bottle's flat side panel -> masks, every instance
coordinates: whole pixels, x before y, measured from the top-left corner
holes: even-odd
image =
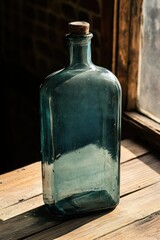
[[[85,78],[80,74],[81,75],[72,78],[66,81],[54,89],[54,94],[52,100],[52,106],[54,137],[55,161],[55,200],[56,204],[63,203],[65,198],[73,200],[72,195],[76,194],[76,199],[82,199],[82,193],[86,193],[92,191],[94,192],[105,191],[110,195],[115,203],[118,201],[119,195],[119,151],[118,147],[119,141],[117,132],[120,131],[117,120],[119,112],[119,107],[118,103],[119,99],[119,95],[115,86],[104,81],[104,85],[99,83],[95,73],[95,79],[92,79],[87,73]],[[107,203],[104,199],[104,206],[99,206],[99,208],[107,207]],[[77,198],[77,194],[81,194],[81,198]],[[82,208],[81,202],[79,202],[79,208]]]
[[[104,71],[71,71],[67,70],[65,75],[65,70],[56,75],[52,76],[44,87],[41,92],[42,136],[42,146],[43,164],[42,168],[43,178],[43,194],[45,203],[63,213],[68,214],[78,213],[114,207],[119,202],[119,155],[120,133],[120,92],[118,84]]]

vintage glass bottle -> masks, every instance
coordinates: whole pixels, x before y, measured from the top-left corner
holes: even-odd
[[[116,76],[106,69],[93,64],[91,60],[91,39],[93,34],[89,32],[89,23],[83,22],[71,22],[69,25],[70,33],[66,35],[69,53],[69,62],[67,67],[51,74],[46,79],[40,91],[41,127],[42,172],[43,194],[43,198],[46,205],[53,213],[61,215],[76,215],[98,210],[115,208],[119,201],[120,187],[120,143],[121,121],[121,88]]]

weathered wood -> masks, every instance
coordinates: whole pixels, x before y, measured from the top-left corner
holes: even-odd
[[[120,229],[114,232],[99,238],[99,239],[104,240],[118,240],[122,239],[127,240],[159,240],[160,238],[160,211],[157,212],[152,214],[130,225]]]
[[[33,234],[37,232],[44,231],[42,230],[47,229],[63,222],[64,224],[65,220],[63,219],[64,220],[59,219],[55,219],[46,209],[44,205],[40,207],[39,207],[28,212],[17,216],[8,220],[4,222],[0,221],[0,239],[3,240],[12,240],[24,238]]]
[[[145,154],[150,151],[150,147],[148,145],[144,144],[144,142],[140,140],[136,139],[125,139],[121,141],[121,145],[126,149],[134,153],[137,157],[142,155]]]
[[[116,70],[117,58],[117,39],[118,31],[117,33],[118,25],[118,17],[119,7],[118,9],[119,5],[119,0],[114,0],[114,7],[113,22],[113,40],[112,55],[112,71],[115,75],[116,74]]]
[[[97,239],[100,237],[125,226],[134,222],[140,219],[144,218],[157,211],[159,211],[160,207],[160,203],[159,199],[160,195],[160,182],[158,183],[146,188],[139,191],[126,196],[122,198],[118,207],[113,211],[109,213],[102,216],[97,216],[97,219],[92,219],[86,223],[86,218],[81,218],[70,220],[66,222],[38,233],[32,236],[25,239],[34,239],[38,240],[47,239],[68,240],[93,239]],[[153,204],[154,201],[157,204]]]
[[[24,167],[11,171],[0,175],[0,181],[1,183],[5,183],[6,185],[6,183],[11,182],[15,180],[20,180],[24,177],[29,176],[27,177],[31,178],[33,174],[35,177],[38,173],[38,175],[41,174],[41,171],[39,163],[41,162],[35,162],[37,163],[33,163]]]
[[[0,177],[0,209],[2,209],[22,201],[33,197],[38,195],[42,193],[41,172],[41,168],[40,161],[36,163],[32,164],[23,168],[4,174],[3,173]]]
[[[123,107],[124,109],[126,105],[126,104],[128,88],[128,65],[129,45],[129,40],[130,16],[130,10],[131,0],[120,0],[119,3],[119,21],[118,30],[118,35],[117,42],[118,40],[117,47],[117,53],[116,74],[118,78],[120,81],[122,87]]]
[[[157,182],[160,181],[160,162],[157,158],[156,156],[149,154],[147,155],[146,155],[125,163],[121,165],[121,196],[131,193],[140,189],[144,188]]]
[[[135,140],[131,140],[130,138],[130,140],[126,139],[121,142],[121,163],[127,161],[145,154],[150,152],[149,147],[150,146],[146,146],[143,142],[142,144],[142,141]]]
[[[133,224],[138,223],[139,219],[144,218],[160,209],[160,204],[159,200],[160,194],[160,163],[158,158],[152,153],[150,153],[147,147],[138,145],[134,140],[124,140],[122,143],[121,186],[121,199],[120,203],[115,210],[107,214],[105,212],[101,212],[83,217],[67,220],[66,219],[60,220],[53,217],[45,210],[42,199],[42,195],[35,196],[32,189],[32,194],[28,193],[29,190],[37,186],[41,185],[41,163],[38,162],[25,167],[26,170],[19,169],[1,176],[3,181],[3,197],[6,196],[2,201],[3,203],[8,196],[8,191],[14,192],[18,193],[17,202],[14,202],[14,198],[12,198],[9,204],[4,208],[0,210],[2,220],[9,219],[1,222],[1,239],[21,239],[19,238],[37,239],[94,239],[98,238],[114,231],[118,231],[127,228],[128,224]],[[24,201],[19,201],[25,192],[26,188],[26,197]],[[41,193],[41,186],[36,191]],[[155,229],[158,227],[155,223]],[[156,205],[152,203],[156,201]],[[31,209],[33,210],[26,212]]]
[[[43,199],[42,198],[42,194],[38,196],[35,196],[32,198],[25,201],[20,201],[19,203],[11,205],[11,206],[4,208],[0,210],[0,220],[2,220],[4,221],[11,218],[21,214],[25,212],[29,211],[33,209],[41,206],[44,205]]]
[[[117,64],[116,73],[121,83],[122,87],[123,99],[123,111],[138,111],[137,100],[137,91],[138,81],[139,67],[139,62],[141,47],[141,29],[143,21],[142,10],[143,0],[119,0],[119,25],[117,31],[118,31],[117,46],[117,50],[118,52],[116,66]],[[126,123],[131,127],[131,131],[142,137],[154,146],[159,150],[160,148],[160,131],[158,126],[158,128],[154,126],[154,122],[147,117],[145,117],[137,112],[137,115],[142,116],[135,119],[133,117],[127,116],[124,114],[123,118]],[[143,123],[142,124],[141,119],[143,119]]]
[[[14,216],[18,213],[22,213],[32,209],[37,203],[37,207],[43,204],[41,196],[38,196],[42,193],[41,172],[41,163],[37,162],[28,166],[9,173],[3,174],[0,178],[2,183],[0,186],[1,191],[0,206],[0,219],[4,220]],[[131,191],[135,191],[139,189],[139,186],[145,187],[149,180],[151,184],[157,181],[157,176],[154,177],[150,167],[148,167],[144,164],[140,163],[140,167],[138,168],[138,163],[140,162],[136,158],[148,152],[148,149],[144,146],[138,145],[135,141],[131,140],[130,141],[124,140],[122,142],[121,153],[122,155],[121,160],[123,164],[126,160],[136,159],[131,163],[126,164],[128,165],[121,166],[121,195],[127,194]],[[136,180],[137,176],[139,172],[142,168],[147,170],[144,173],[144,180],[147,176],[148,181],[145,182],[141,181],[140,174],[137,182]],[[158,164],[156,159],[152,159],[154,164]],[[130,184],[135,177],[135,180],[133,185]],[[132,177],[129,181],[128,176],[132,176]],[[151,162],[147,164],[150,166]],[[125,184],[127,180],[127,185]],[[138,173],[137,172],[137,167],[138,169]],[[32,197],[36,197],[35,199]]]
[[[158,159],[149,153],[146,157],[146,155],[135,159],[131,161],[123,163],[121,166],[121,196],[125,195],[138,190],[147,186],[155,183],[159,181],[160,181],[160,164]],[[36,207],[43,205],[42,196],[38,196],[33,198],[32,198],[27,201],[19,201],[18,203],[2,209],[0,211],[0,219],[5,220],[10,218],[14,216],[16,216],[17,213],[20,214]],[[21,195],[18,196],[21,197]]]
[[[116,70],[118,78],[121,82],[123,95],[123,108],[130,110],[136,109],[137,84],[138,78],[138,65],[139,57],[140,39],[141,17],[142,0],[119,0],[119,19],[117,47],[118,51],[117,60],[117,68]]]
[[[155,183],[159,181],[160,181],[160,164],[159,160],[153,155],[149,154],[135,159],[131,161],[123,163],[121,166],[121,196],[123,196],[130,193],[138,190],[147,186]],[[43,205],[42,195],[38,196],[35,195],[35,197],[27,200],[20,201],[16,204],[7,207],[0,210],[0,219],[5,220],[30,210],[36,207]],[[21,198],[21,195],[19,195],[19,198]],[[42,179],[39,179],[39,183],[40,181]]]
[[[137,92],[138,73],[139,61],[140,39],[141,19],[142,8],[142,4],[143,0],[131,0],[131,9],[130,28],[130,33],[129,50],[129,54],[128,61],[129,59],[128,77],[128,81],[127,108],[129,110],[136,110]]]
[[[135,193],[134,194],[133,200],[131,196],[128,203],[128,197],[122,198],[121,202],[119,207],[112,212],[108,214],[103,213],[95,214],[89,216],[83,217],[65,222],[66,220],[55,219],[45,210],[44,206],[33,210],[24,214],[18,216],[2,223],[1,224],[1,239],[17,239],[29,236],[31,236],[30,239],[47,239],[56,239],[61,235],[66,234],[71,231],[80,231],[82,235],[82,230],[75,228],[88,228],[85,224],[89,224],[89,231],[96,232],[100,233],[99,237],[112,231],[113,229],[112,225],[114,224],[115,230],[118,229],[117,235],[119,232],[119,221],[122,226],[123,217],[132,218],[132,211],[129,215],[128,208],[131,208],[133,212],[133,219],[135,214],[134,209],[137,215],[142,214],[143,222],[145,222],[145,219],[152,218],[144,215],[140,212],[144,209],[151,205],[156,205],[151,203],[145,202],[145,206],[143,206],[143,197],[146,198],[151,195],[154,196],[154,189],[150,190],[154,186],[151,186],[148,193],[146,193],[147,188],[139,199],[139,194]],[[71,238],[72,239],[94,239],[94,238],[86,236],[79,237],[79,234],[77,238]],[[37,232],[47,229],[44,236],[42,232],[37,235],[39,236],[31,235]],[[159,225],[152,225],[152,232],[154,228],[155,232],[159,229]],[[71,237],[63,236],[59,239],[70,239]],[[120,228],[120,234],[126,233],[122,231],[126,228]],[[138,221],[133,220],[133,224],[138,223]],[[116,239],[113,234],[113,238],[108,239]],[[132,231],[129,228],[128,233]],[[56,226],[55,229],[50,227]],[[155,196],[155,200],[159,201]],[[101,222],[98,224],[99,218]],[[94,226],[97,226],[95,231]],[[155,188],[155,194],[157,193]],[[134,206],[133,210],[131,206]],[[101,227],[103,231],[101,233]],[[137,210],[137,205],[139,206]],[[109,231],[107,230],[109,226]],[[120,239],[125,239],[124,237]],[[115,235],[116,237],[116,230]]]
[[[140,137],[148,141],[152,146],[152,147],[156,147],[159,151],[160,149],[160,140],[159,142],[160,136],[160,124],[157,123],[147,117],[136,112],[125,112],[123,116],[124,120],[128,122],[131,126],[136,129],[137,133],[139,133]]]
[[[38,162],[19,169],[5,174],[0,175],[0,209],[2,209],[14,204],[18,203],[19,201],[26,200],[42,193],[41,172],[41,164],[42,163]],[[122,141],[121,154],[121,161],[123,162],[141,155],[148,152],[147,148],[143,147],[141,147],[133,141],[127,144],[126,140]],[[18,191],[19,194],[17,194]],[[15,191],[16,188],[16,192]]]
[[[104,213],[99,213],[76,219],[67,221],[65,220],[58,221],[51,217],[49,219],[45,217],[43,222],[44,207],[38,208],[36,207],[43,204],[42,200],[42,196],[38,196],[11,206],[1,210],[0,214],[3,220],[11,218],[12,219],[2,222],[1,233],[3,237],[2,239],[12,239],[16,239],[31,236],[30,239],[55,239],[61,235],[59,234],[65,235],[61,238],[70,240],[70,233],[68,238],[68,232],[72,231],[76,231],[75,238],[71,238],[72,239],[92,239],[92,232],[96,233],[98,231],[100,235],[93,235],[93,238],[102,236],[109,227],[109,232],[126,225],[131,223],[144,216],[144,217],[150,214],[148,212],[157,211],[160,203],[152,211],[152,201],[158,202],[159,191],[157,191],[157,184],[160,184],[160,161],[152,154],[148,153],[138,158],[134,158],[133,160],[124,162],[121,166],[121,193],[124,197],[121,198],[120,205],[112,212],[108,214]],[[133,141],[127,142],[125,140],[124,144],[128,145],[136,154],[138,149],[141,153],[146,149],[136,148]],[[131,217],[134,210],[140,213],[140,217],[134,214],[133,215],[133,221]],[[12,217],[23,212],[25,213],[17,217],[10,218]],[[44,230],[44,233],[38,233],[37,237],[32,235]],[[84,226],[89,223],[89,231]],[[35,208],[35,209],[26,214],[27,210]],[[39,215],[35,218],[37,210]],[[77,234],[76,227],[80,229]],[[82,232],[84,232],[84,236],[80,236]],[[145,203],[147,197],[149,202]],[[150,200],[150,194],[153,195]],[[42,212],[38,210],[43,208]],[[128,219],[128,213],[129,212],[130,216]],[[35,163],[36,169],[37,167],[37,163]],[[105,218],[102,222],[101,218]],[[18,220],[19,221],[18,228],[17,225]],[[103,222],[107,223],[103,226]],[[31,167],[34,168],[34,163]],[[12,227],[9,228],[9,223]],[[144,205],[142,208],[143,202],[144,200]],[[49,214],[47,211],[45,215]],[[56,225],[54,229],[51,228]],[[93,229],[91,223],[93,223]],[[114,227],[112,229],[112,223]],[[94,232],[94,226],[96,229]],[[150,185],[153,186],[146,187]]]

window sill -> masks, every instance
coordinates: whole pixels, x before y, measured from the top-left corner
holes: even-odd
[[[123,118],[124,122],[128,123],[133,129],[134,130],[135,130],[139,137],[145,140],[154,147],[158,150],[160,151],[160,124],[159,124],[145,116],[137,112],[124,112],[123,114]]]

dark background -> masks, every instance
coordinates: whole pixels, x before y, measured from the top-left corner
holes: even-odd
[[[54,71],[62,68],[66,65],[67,59],[66,45],[64,36],[68,31],[68,22],[76,20],[81,20],[88,21],[91,26],[91,31],[94,35],[92,42],[92,59],[95,64],[106,67],[111,70],[112,64],[113,17],[114,1],[98,0],[87,1],[85,0],[0,0],[0,56],[1,78],[1,140],[2,144],[1,165],[0,172],[2,173],[25,165],[37,161],[41,160],[40,151],[40,131],[39,100],[39,88],[47,75]]]

